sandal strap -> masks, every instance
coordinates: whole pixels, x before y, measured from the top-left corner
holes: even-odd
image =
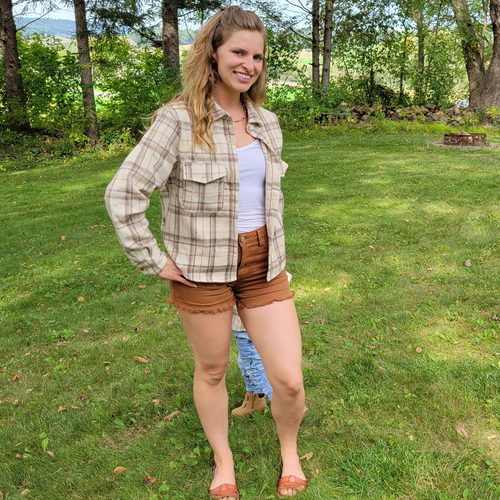
[[[237,486],[235,485],[225,483],[213,489],[209,489],[209,495],[214,499],[221,499],[226,497],[233,498],[239,500],[240,497]]]
[[[281,477],[278,483],[278,493],[285,489],[297,489],[301,487],[307,487],[307,479],[302,479],[292,475],[288,475],[290,476],[285,476]]]

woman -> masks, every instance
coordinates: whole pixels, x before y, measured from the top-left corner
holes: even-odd
[[[239,498],[235,477],[233,458],[228,441],[228,402],[225,379],[230,347],[232,309],[236,303],[246,328],[259,352],[274,391],[271,410],[276,422],[281,449],[282,475],[278,487],[279,496],[292,496],[307,486],[297,452],[296,439],[305,404],[301,368],[301,339],[294,303],[285,270],[283,207],[280,179],[288,166],[281,160],[282,136],[276,116],[257,105],[265,99],[265,27],[253,12],[233,6],[214,15],[202,28],[189,52],[183,71],[184,91],[158,111],[150,128],[120,168],[106,192],[106,203],[121,243],[127,255],[143,273],[169,280],[170,301],[177,309],[195,357],[194,399],[203,428],[214,452],[215,466],[209,492],[212,498],[227,500]],[[150,232],[145,214],[151,193],[156,189],[160,190],[163,211],[162,232],[167,254],[162,251]]]

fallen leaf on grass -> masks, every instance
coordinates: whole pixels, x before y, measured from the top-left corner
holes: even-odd
[[[90,333],[88,329],[84,329],[83,332],[83,333],[87,334]]]
[[[139,288],[142,289],[146,288],[146,285],[139,285]]]
[[[468,436],[468,434],[464,427],[460,426],[457,426],[456,429],[457,433],[458,433],[463,436],[467,438]]]
[[[21,496],[24,496],[28,494],[28,492],[29,494],[31,490],[30,489],[26,489],[21,492]]]
[[[165,417],[165,421],[166,420],[170,422],[173,418],[174,417],[182,413],[180,410],[177,410],[173,412]]]
[[[115,474],[120,474],[124,472],[125,470],[126,472],[126,468],[122,466],[119,466],[115,468],[114,471]]]
[[[52,458],[54,458],[54,453],[51,451],[47,450],[46,453]]]
[[[358,474],[362,473],[361,472],[360,469],[356,467],[355,469]]]
[[[0,500],[4,500],[2,499],[4,498],[2,490],[0,490]]]
[[[157,480],[157,478],[155,477],[150,477],[148,476],[142,480],[142,483],[147,485],[155,483]]]
[[[58,412],[67,411],[67,409],[65,407],[61,406],[60,405],[57,411]]]
[[[105,365],[109,365],[112,363],[108,361],[104,361],[103,364]]]
[[[64,236],[62,236],[60,237],[61,241],[63,241],[67,238]]]
[[[148,360],[144,358],[139,356],[135,356],[134,359],[142,363],[149,363],[149,361]]]
[[[21,458],[22,460],[22,456],[20,454],[16,454],[15,457],[15,458],[20,460]]]
[[[18,379],[20,378],[18,374],[15,374],[12,379],[14,381],[20,380]]]
[[[416,353],[420,354],[422,352],[422,348],[421,347],[417,347],[416,349]]]
[[[152,400],[152,402],[154,405],[156,407],[160,405],[160,401],[159,399],[156,399]]]
[[[126,342],[130,339],[126,336],[125,336],[122,338],[122,342]]]
[[[385,368],[384,368],[381,366],[379,366],[378,369],[382,371],[386,371]]]
[[[431,268],[427,268],[428,271],[432,271],[434,269]]]
[[[494,314],[492,318],[495,322],[500,322],[500,318],[496,316],[498,315]]]
[[[78,298],[77,296],[77,300],[81,302],[84,302],[85,298],[84,300],[84,297],[79,296]]]
[[[416,421],[418,423],[423,423],[423,420],[421,418],[417,418]]]
[[[300,456],[301,461],[303,459],[310,460],[312,458],[313,454],[312,450],[311,452],[304,454],[301,458]]]
[[[492,436],[488,436],[487,439],[489,440],[493,440],[497,438],[497,435],[490,435]]]
[[[374,246],[370,245],[369,244],[369,248],[373,250],[374,250]]]
[[[464,264],[464,266],[469,267],[471,267],[472,263],[471,264],[471,259],[467,259]]]
[[[324,288],[323,291],[331,291],[331,287],[326,287],[328,288]]]

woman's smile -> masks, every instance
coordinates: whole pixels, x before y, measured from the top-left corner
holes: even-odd
[[[213,57],[217,63],[217,69],[220,79],[218,86],[219,90],[230,95],[243,93],[248,91],[258,78],[262,71],[264,58],[264,40],[262,36],[258,31],[244,30],[240,30],[232,33],[228,40],[218,48]]]

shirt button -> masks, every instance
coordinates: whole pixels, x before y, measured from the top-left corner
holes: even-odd
[[[245,242],[246,238],[244,237],[242,237],[240,241],[243,243]]]

